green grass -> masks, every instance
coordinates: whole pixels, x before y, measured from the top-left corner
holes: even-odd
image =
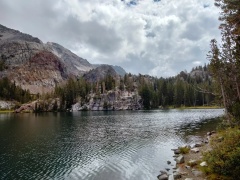
[[[188,109],[221,109],[224,107],[213,105],[209,106],[182,106],[178,107],[172,106],[166,106],[168,107],[164,109],[177,109],[181,110]]]
[[[211,141],[212,150],[211,151],[204,154],[204,160],[208,163],[208,167],[202,170],[209,175],[209,179],[213,179],[212,176],[214,177],[217,175],[219,178],[224,179],[238,179],[240,176],[240,140],[239,142],[240,136],[240,127],[236,127],[234,128],[227,128],[227,129],[223,131],[218,133]]]
[[[14,112],[14,110],[0,110],[0,113],[10,113]]]
[[[224,107],[216,106],[188,106],[190,107],[185,106],[181,106],[181,107],[174,108],[174,109],[178,109],[182,110],[187,109],[220,109]]]
[[[181,154],[185,154],[189,153],[190,149],[191,148],[185,147],[180,147],[179,149]]]

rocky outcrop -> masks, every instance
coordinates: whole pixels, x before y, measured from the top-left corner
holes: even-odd
[[[185,162],[184,157],[181,155],[180,155],[175,159],[177,164],[181,164]]]
[[[102,65],[96,68],[91,70],[83,75],[83,77],[86,81],[91,82],[97,82],[103,79],[108,75],[112,76],[110,77],[118,78],[119,76],[116,72],[112,67],[113,66],[107,65]]]
[[[123,76],[127,73],[126,72],[122,67],[118,66],[112,66],[114,70],[115,70],[118,75]]]
[[[117,74],[123,77],[126,73],[127,74],[125,70],[120,66],[109,65],[115,70],[115,71]],[[101,66],[105,64],[93,64],[94,68],[100,67]]]
[[[28,103],[22,105],[17,109],[15,109],[15,113],[28,112],[48,112],[59,111],[60,109],[60,99],[58,98],[50,98],[52,99],[44,100],[38,100]]]
[[[71,51],[56,43],[50,42],[49,41],[46,45],[45,44],[46,48],[58,57],[68,70],[68,74],[71,74],[75,76],[82,75],[86,72],[94,68],[94,66],[87,61],[87,60],[77,56],[77,55],[72,52]]]
[[[91,93],[89,102],[85,103],[83,103],[80,105],[81,103],[78,103],[72,106],[72,110],[74,111],[83,110],[100,111],[105,110],[138,110],[143,108],[141,97],[139,96],[137,92],[116,91],[108,91],[107,93],[96,95],[98,94],[92,94]]]
[[[0,100],[0,110],[10,110],[14,108],[16,104],[13,102],[8,101],[4,101]]]
[[[3,26],[0,26],[0,61],[3,66],[0,71],[0,78],[4,77],[8,77],[12,81],[13,81],[24,89],[28,89],[31,93],[35,94],[40,93],[47,92],[52,90],[56,84],[63,82],[68,77],[67,70],[63,63],[61,63],[60,59],[47,49],[43,43],[39,39],[12,29],[7,28]]]
[[[41,44],[42,42],[38,38],[34,37],[33,37],[30,35],[23,33],[19,32],[21,31],[11,29],[4,26],[0,24],[0,41],[21,41],[32,42]]]
[[[174,155],[176,163],[176,164],[177,165],[172,168],[173,173],[172,174],[168,174],[168,180],[173,179],[181,179],[190,180],[195,179],[202,180],[206,179],[206,175],[201,171],[200,170],[207,167],[208,166],[207,162],[203,161],[202,158],[201,154],[204,152],[208,151],[211,149],[210,144],[206,143],[202,143],[206,141],[203,139],[210,138],[211,138],[211,135],[217,133],[214,131],[210,132],[208,132],[206,137],[203,138],[200,142],[196,142],[193,146],[188,145],[181,147],[177,149],[171,149],[174,151]],[[164,173],[160,170],[161,174],[157,178],[160,179]],[[182,151],[187,148],[191,150],[190,151],[186,153],[184,153],[186,151]],[[167,163],[169,166],[171,163],[169,160]],[[181,154],[181,153],[183,153],[185,154]]]
[[[55,85],[61,83],[65,80],[66,80],[68,76],[66,68],[59,60],[57,56],[56,56],[50,52],[46,51],[41,51],[32,56],[28,61],[21,64],[13,68],[13,70],[9,71],[7,76],[18,85],[22,87],[24,89],[29,89],[31,93],[35,93],[33,94],[48,92],[54,89]]]

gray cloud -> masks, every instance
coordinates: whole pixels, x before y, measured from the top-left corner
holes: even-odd
[[[218,10],[213,4],[215,0],[199,0],[195,1],[183,0],[163,0],[159,1],[151,0],[123,0],[61,0],[27,0],[23,1],[13,0],[2,0],[0,3],[0,23],[11,28],[19,30],[38,37],[45,42],[50,41],[56,42],[68,48],[82,57],[87,59],[92,63],[98,63],[118,65],[133,73],[150,74],[156,76],[170,76],[175,75],[182,70],[190,70],[193,66],[206,63],[206,54],[209,49],[209,41],[213,38],[219,39],[220,35],[218,28]]]

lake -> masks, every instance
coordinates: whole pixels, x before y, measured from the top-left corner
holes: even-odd
[[[223,109],[193,109],[191,110],[167,110],[133,111],[85,112],[60,113],[22,114],[0,114],[0,179],[63,179],[104,180],[144,180],[157,179],[159,171],[172,166],[167,164],[168,159],[173,162],[173,153],[171,149],[188,143],[192,143],[198,139],[197,135],[202,135],[209,131],[214,130],[220,120],[212,119],[223,115]]]

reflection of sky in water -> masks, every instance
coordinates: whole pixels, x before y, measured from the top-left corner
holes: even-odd
[[[34,114],[4,115],[0,115],[0,135],[1,137],[0,142],[2,146],[0,160],[0,174],[5,174],[10,172],[9,178],[13,178],[21,176],[28,179],[37,179],[39,178],[50,179],[54,178],[59,179],[63,178],[68,179],[95,179],[99,180],[114,179],[145,179],[155,179],[160,170],[172,166],[165,163],[169,160],[173,162],[173,153],[170,149],[175,148],[189,142],[195,141],[195,133],[206,133],[208,129],[212,130],[216,125],[215,121],[204,120],[224,114],[222,110],[171,110],[167,111],[157,110],[155,111],[135,111],[129,112],[125,111],[115,112],[87,112],[65,113],[50,113],[35,115]]]

